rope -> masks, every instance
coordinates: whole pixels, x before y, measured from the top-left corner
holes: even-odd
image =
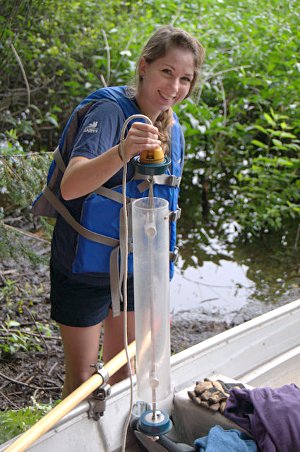
[[[131,364],[128,349],[128,341],[127,318],[127,288],[128,266],[128,220],[127,213],[126,190],[127,166],[124,149],[124,142],[126,130],[129,122],[135,119],[145,119],[148,123],[152,125],[151,121],[146,115],[136,114],[127,118],[123,126],[121,133],[120,150],[123,162],[122,194],[123,202],[124,226],[124,233],[125,239],[124,250],[124,254],[121,254],[121,259],[123,259],[124,271],[123,289],[124,315],[124,347],[127,359],[127,364],[129,372],[130,382],[130,404],[128,414],[125,421],[122,442],[122,452],[125,452],[126,442],[128,429],[130,422],[131,415],[133,404],[133,378]]]

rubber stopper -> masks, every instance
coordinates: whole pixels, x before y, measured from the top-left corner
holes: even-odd
[[[153,410],[148,410],[143,413],[140,417],[138,424],[138,430],[148,435],[153,436],[160,436],[165,434],[169,432],[172,427],[172,423],[167,413],[160,411],[155,411],[155,419],[153,419]]]

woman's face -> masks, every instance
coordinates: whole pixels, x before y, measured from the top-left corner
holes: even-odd
[[[164,57],[158,59],[151,63],[147,63],[143,58],[139,67],[139,74],[141,79],[137,95],[137,101],[143,114],[147,115],[154,122],[159,114],[163,111],[168,109],[177,103],[181,101],[188,95],[194,75],[194,59],[192,51],[180,48],[171,48]]]

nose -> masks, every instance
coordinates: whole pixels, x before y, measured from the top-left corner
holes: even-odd
[[[179,78],[175,77],[174,78],[173,77],[171,81],[170,79],[170,89],[172,93],[172,95],[176,95],[177,94],[179,90],[180,82]]]

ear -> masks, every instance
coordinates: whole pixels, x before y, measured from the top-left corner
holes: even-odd
[[[140,77],[143,78],[143,76],[144,76],[147,69],[148,63],[146,61],[144,57],[142,57],[139,64],[138,72]]]

